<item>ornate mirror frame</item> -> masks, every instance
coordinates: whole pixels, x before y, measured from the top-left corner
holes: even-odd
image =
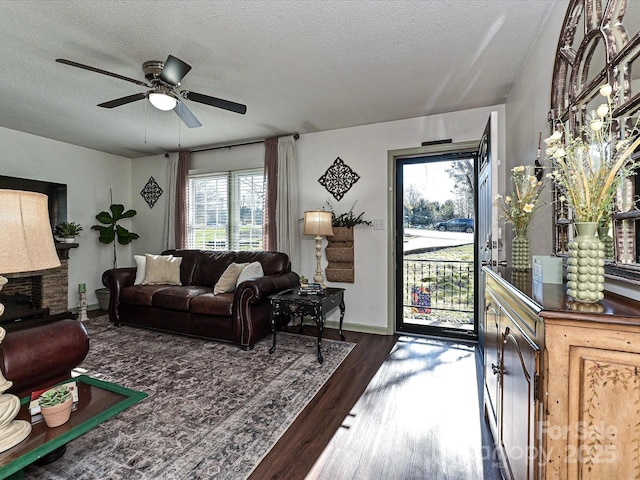
[[[640,0],[570,0],[557,47],[552,81],[550,122],[552,132],[555,125],[562,124],[575,135],[579,134],[589,112],[595,109],[603,101],[598,98],[600,86],[608,82],[613,88],[614,109],[613,115],[617,120],[617,131],[621,138],[635,123],[636,117],[640,112]],[[607,276],[640,284],[640,211],[636,206],[640,189],[640,174],[630,178],[619,192],[612,217],[610,232],[613,236],[614,251],[605,268]],[[573,238],[571,213],[563,203],[558,202],[559,193],[555,189],[553,193],[553,237],[556,255],[566,255],[568,242]]]

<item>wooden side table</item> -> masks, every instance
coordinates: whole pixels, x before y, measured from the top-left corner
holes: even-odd
[[[298,316],[302,317],[307,316],[311,317],[316,323],[318,332],[317,335],[317,356],[319,364],[323,362],[323,358],[321,352],[321,341],[325,322],[326,314],[338,306],[340,309],[340,315],[339,332],[341,340],[345,340],[342,330],[343,320],[345,311],[344,294],[345,289],[341,288],[325,288],[323,295],[300,295],[297,288],[269,296],[271,306],[270,317],[273,340],[273,344],[268,353],[273,354],[275,350],[277,329],[275,319],[278,314],[285,314],[292,318]]]

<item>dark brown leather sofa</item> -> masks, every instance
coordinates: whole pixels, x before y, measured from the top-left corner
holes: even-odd
[[[75,320],[63,319],[21,328],[9,330],[0,346],[0,366],[6,379],[12,381],[13,385],[7,392],[22,397],[28,395],[34,391],[54,385],[70,378],[72,369],[80,365],[85,358],[89,350],[89,337],[83,324]]]
[[[109,317],[116,326],[124,324],[225,341],[237,344],[246,350],[252,349],[257,341],[268,335],[271,330],[269,318],[270,306],[268,296],[299,284],[299,276],[291,270],[288,254],[274,252],[251,252],[183,250],[167,250],[163,254],[183,258],[180,268],[181,286],[167,285],[134,285],[136,267],[112,269],[105,272],[102,278],[104,285],[110,289]],[[259,261],[264,272],[263,277],[243,282],[232,292],[214,295],[213,290],[217,281],[231,263],[247,263]]]

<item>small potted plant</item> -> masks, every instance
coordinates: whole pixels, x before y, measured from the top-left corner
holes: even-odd
[[[39,403],[46,425],[51,428],[59,426],[65,423],[69,420],[73,403],[71,391],[67,385],[62,385],[50,389],[41,394],[39,398]]]
[[[54,233],[58,239],[60,239],[66,243],[72,243],[75,241],[75,237],[80,235],[80,233],[83,229],[81,225],[77,223],[73,222],[60,222],[55,226]]]

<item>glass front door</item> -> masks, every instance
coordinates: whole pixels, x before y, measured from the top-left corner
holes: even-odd
[[[396,160],[396,211],[398,239],[396,257],[398,263],[396,270],[397,299],[396,330],[400,332],[471,338],[476,339],[477,325],[475,312],[476,268],[476,155],[469,152]]]

